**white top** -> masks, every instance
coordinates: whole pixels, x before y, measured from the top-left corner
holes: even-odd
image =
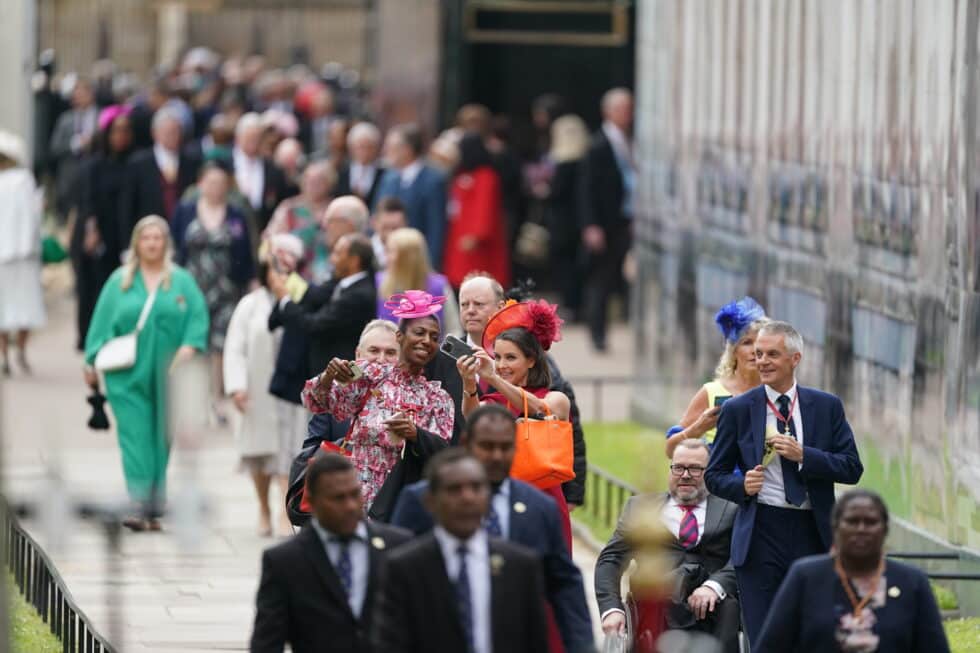
[[[378,269],[383,270],[387,267],[385,248],[378,233],[374,233],[371,237],[371,242],[376,264]]]
[[[358,281],[368,276],[368,271],[361,271],[343,278],[338,283],[333,292],[331,300],[334,301],[339,297],[342,292]]]
[[[171,174],[176,175],[179,170],[179,157],[176,153],[165,148],[158,144],[154,144],[152,149],[154,158],[157,166],[161,172],[166,175],[169,170]]]
[[[248,199],[253,208],[258,209],[262,207],[262,195],[264,187],[264,168],[262,159],[258,157],[250,157],[246,155],[239,149],[235,147],[233,154],[235,180],[239,189]]]
[[[496,493],[492,494],[491,505],[497,515],[501,530],[501,537],[505,539],[509,539],[510,512],[511,508],[510,503],[510,484],[509,479],[505,479]]]
[[[373,165],[366,165],[355,162],[350,163],[350,187],[354,192],[363,197],[368,195],[374,182],[375,177],[377,173],[377,167]]]
[[[353,537],[348,544],[348,552],[351,564],[351,588],[348,598],[348,602],[354,616],[359,618],[363,608],[369,577],[369,554],[368,543],[369,535],[364,522],[360,522]],[[310,520],[311,524],[324,546],[329,560],[336,572],[341,554],[341,543],[337,540],[335,535],[322,527],[315,517]]]
[[[628,139],[621,129],[609,121],[602,122],[602,130],[613,148],[621,159],[628,162],[635,168],[633,161],[632,147]]]
[[[421,159],[417,159],[400,171],[401,186],[404,188],[411,186],[421,171],[423,166]]]
[[[480,529],[464,543],[440,526],[436,526],[433,532],[439,544],[446,566],[447,576],[454,586],[460,570],[460,565],[458,549],[461,545],[467,548],[466,561],[469,582],[474,646],[474,653],[492,653],[491,610],[490,596],[491,592],[488,538],[484,530]]]
[[[39,258],[41,241],[41,206],[33,175],[27,168],[16,167],[0,171],[0,247],[0,263],[9,262],[33,258]]]
[[[796,506],[786,501],[781,462],[781,458],[777,453],[764,469],[764,479],[763,486],[758,495],[758,502],[767,505],[784,508],[808,510],[812,508],[808,498],[801,506]],[[803,447],[804,437],[800,403],[794,400],[797,394],[797,385],[794,380],[793,386],[785,394],[789,397],[790,403],[793,408],[792,417],[797,440]],[[766,409],[766,431],[778,430],[777,419],[771,408],[767,404]],[[779,409],[778,399],[781,394],[767,385],[764,388],[769,401]],[[802,462],[797,467],[802,470]]]

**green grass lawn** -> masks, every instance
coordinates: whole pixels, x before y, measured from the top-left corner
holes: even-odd
[[[11,622],[11,652],[16,653],[59,653],[63,650],[61,643],[50,631],[48,625],[43,622],[33,607],[26,602],[17,590],[12,578],[8,578],[8,582]]]
[[[952,653],[980,653],[980,618],[952,620],[948,621],[944,624]]]

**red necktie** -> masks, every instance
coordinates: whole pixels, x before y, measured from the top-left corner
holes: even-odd
[[[681,506],[679,507],[686,512],[681,521],[678,536],[678,540],[685,549],[691,549],[698,543],[698,532],[699,528],[697,518],[694,512],[696,506]]]

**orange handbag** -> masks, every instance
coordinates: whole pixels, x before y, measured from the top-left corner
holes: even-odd
[[[547,489],[576,478],[573,467],[574,458],[572,428],[571,422],[554,419],[537,420],[529,419],[528,412],[527,394],[522,390],[524,414],[524,419],[517,424],[515,454],[511,471],[513,477],[531,484],[541,489]],[[552,412],[545,406],[545,413],[550,416]]]

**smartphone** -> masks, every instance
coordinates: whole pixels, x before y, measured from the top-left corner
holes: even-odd
[[[475,349],[459,338],[453,335],[447,335],[440,348],[441,351],[452,358],[458,360],[463,357],[467,356],[471,356],[475,353]]]
[[[726,396],[719,396],[715,397],[714,402],[714,407],[719,407],[733,397],[730,395]]]
[[[349,368],[353,376],[353,381],[356,381],[363,377],[364,375],[363,369],[355,362],[350,362]]]

